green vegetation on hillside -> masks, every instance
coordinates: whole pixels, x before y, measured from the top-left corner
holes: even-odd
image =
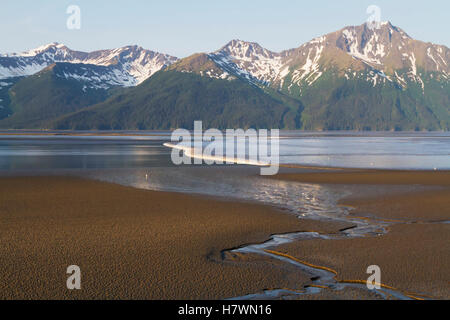
[[[102,103],[62,117],[54,122],[52,127],[56,129],[72,129],[76,130],[97,129],[103,130],[138,129],[166,129],[181,128],[192,129],[195,120],[202,120],[205,127],[216,128],[281,128],[285,126],[283,117],[291,110],[280,101],[271,97],[259,89],[240,80],[231,81],[214,79],[190,73],[168,70],[159,72],[139,86],[124,94],[117,95]]]
[[[0,121],[0,127],[19,129],[25,128],[29,129],[34,128],[48,128],[48,123],[59,116],[72,112],[99,102],[105,100],[108,95],[107,90],[101,90],[84,88],[84,82],[73,80],[67,80],[56,75],[58,71],[58,64],[51,66],[32,76],[19,80],[9,91],[9,96],[10,100],[9,109],[13,112],[12,116]]]
[[[424,82],[424,90],[419,82],[410,81],[404,88],[391,81],[378,82],[374,87],[373,82],[367,80],[368,74],[363,72],[358,77],[347,79],[341,76],[337,70],[330,69],[311,85],[291,83],[291,79],[286,77],[286,84],[278,91],[269,87],[259,88],[237,77],[232,80],[221,80],[198,74],[197,69],[213,71],[214,64],[206,55],[194,55],[189,60],[157,73],[139,86],[131,88],[89,89],[80,81],[65,79],[58,75],[58,63],[33,76],[21,79],[11,88],[0,90],[0,98],[4,107],[0,109],[0,128],[7,128],[89,130],[145,130],[182,128],[191,129],[195,120],[202,120],[207,128],[268,128],[318,130],[450,130],[450,90],[448,82],[439,79],[440,74],[418,69]]]
[[[409,82],[407,88],[405,89],[392,82],[379,83],[374,86],[372,82],[360,78],[348,79],[336,76],[336,72],[328,71],[321,76],[312,86],[292,86],[288,92],[287,88],[283,88],[285,93],[289,92],[302,101],[304,108],[302,115],[302,124],[299,128],[306,130],[343,130],[378,131],[449,130],[450,126],[450,88],[438,82],[432,77],[428,76],[423,89],[419,83]]]
[[[6,118],[12,114],[12,110],[10,108],[10,101],[9,90],[12,86],[13,84],[19,80],[19,78],[11,78],[6,81],[4,81],[0,80],[0,120]]]

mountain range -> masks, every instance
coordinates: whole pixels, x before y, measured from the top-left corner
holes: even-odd
[[[213,53],[200,53],[181,59],[133,46],[89,53],[74,51],[61,44],[53,43],[24,53],[0,55],[0,128],[76,129],[85,130],[191,128],[194,120],[203,120],[205,126],[221,128],[244,127],[316,130],[450,130],[449,49],[445,46],[414,40],[404,31],[388,22],[382,22],[379,29],[371,29],[366,24],[347,27],[312,40],[296,48],[274,53],[253,42],[233,40]]]

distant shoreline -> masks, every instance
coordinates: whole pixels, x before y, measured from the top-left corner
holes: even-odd
[[[0,132],[0,136],[37,136],[35,137],[44,136],[113,136],[111,137],[118,136],[159,136],[162,134],[155,134],[157,133],[152,134],[122,133],[117,133],[109,132],[111,133],[93,132],[66,132],[68,133],[60,132],[44,132],[46,131],[40,132],[17,132],[15,131],[10,133],[6,132]]]
[[[168,134],[176,129],[164,130],[95,130],[50,130],[28,129],[0,129],[0,136],[10,135],[13,136],[28,136],[26,135],[35,136],[157,136],[161,134]],[[332,135],[336,135],[353,136],[351,135],[363,136],[366,134],[372,136],[381,135],[396,134],[400,135],[411,134],[421,135],[422,134],[450,134],[450,131],[357,131],[349,130],[351,131],[343,130],[326,131],[292,130],[286,130],[280,129],[280,133],[298,133],[322,136],[327,134]]]

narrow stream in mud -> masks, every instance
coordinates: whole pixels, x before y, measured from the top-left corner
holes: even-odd
[[[349,215],[351,209],[337,204],[340,200],[352,194],[351,190],[342,186],[340,188],[324,185],[307,184],[264,178],[259,176],[255,170],[250,167],[221,169],[217,168],[199,168],[186,167],[182,168],[154,168],[150,171],[144,169],[90,172],[89,177],[96,179],[149,190],[166,191],[206,195],[264,203],[285,209],[302,219],[336,222],[343,222],[354,226],[333,234],[322,234],[307,232],[278,235],[273,236],[270,240],[264,243],[250,245],[229,251],[233,253],[256,254],[276,259],[295,266],[302,272],[311,276],[313,286],[292,290],[267,290],[262,292],[234,298],[239,300],[256,299],[274,299],[287,296],[291,297],[321,293],[324,289],[342,290],[348,288],[357,288],[369,291],[366,284],[337,282],[335,273],[303,263],[291,257],[282,256],[268,251],[275,250],[280,245],[296,241],[316,239],[331,240],[383,236],[387,231],[387,227],[394,223],[373,219],[360,219]],[[393,297],[397,299],[411,300],[415,298],[402,292],[383,287],[374,291],[384,298]]]
[[[422,296],[413,296],[396,289],[384,285],[378,289],[369,289],[366,283],[348,283],[336,281],[337,273],[333,270],[326,267],[315,266],[279,252],[274,251],[278,247],[284,244],[300,241],[319,239],[324,240],[334,240],[354,238],[373,237],[382,236],[388,232],[387,227],[395,223],[379,220],[354,218],[349,215],[351,209],[338,205],[339,200],[352,193],[347,191],[332,199],[334,200],[326,203],[326,210],[312,211],[307,214],[298,212],[298,209],[293,211],[300,220],[304,218],[340,222],[346,222],[352,224],[353,226],[332,234],[320,234],[316,232],[302,232],[278,235],[272,236],[269,241],[259,244],[252,244],[228,251],[229,253],[254,254],[265,256],[285,262],[295,266],[302,272],[310,276],[312,283],[303,288],[290,290],[286,289],[265,290],[259,293],[228,299],[231,300],[258,300],[277,299],[285,297],[300,297],[306,295],[318,294],[325,290],[331,289],[337,291],[343,290],[347,288],[356,288],[376,293],[383,299],[393,298],[403,300],[422,300]],[[329,207],[334,205],[334,210]],[[447,223],[447,221],[439,222],[440,223]],[[330,215],[331,212],[335,213]]]
[[[236,253],[247,254],[249,253],[262,255],[288,263],[298,268],[302,272],[310,276],[312,281],[311,284],[303,288],[292,290],[284,289],[270,290],[266,290],[260,293],[233,298],[228,300],[257,300],[278,299],[284,297],[298,297],[306,295],[318,294],[327,289],[331,289],[339,291],[348,288],[357,288],[377,293],[383,298],[392,297],[403,300],[415,300],[412,296],[403,293],[397,290],[381,287],[383,288],[371,290],[365,284],[353,283],[342,283],[335,280],[336,274],[333,272],[301,262],[288,256],[282,256],[270,251],[281,245],[296,241],[301,241],[315,239],[329,240],[346,238],[355,236],[342,231],[341,234],[324,235],[317,233],[306,232],[302,233],[295,233],[283,235],[275,235],[267,242],[260,244],[249,245],[238,249],[232,250],[231,253]],[[353,231],[358,231],[358,226]]]

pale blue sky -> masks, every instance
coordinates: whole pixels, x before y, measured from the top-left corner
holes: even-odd
[[[88,51],[118,47],[131,44],[137,44],[146,48],[182,57],[198,52],[209,52],[218,49],[232,39],[254,41],[271,50],[278,51],[295,47],[317,36],[340,29],[345,26],[362,24],[367,18],[366,8],[373,3],[382,9],[382,20],[388,20],[403,29],[414,38],[450,46],[450,30],[449,26],[450,0],[429,0],[425,1],[411,0],[310,0],[306,1],[294,0],[157,0],[131,0],[125,1],[105,0],[4,0],[0,4],[0,53],[19,52],[52,42],[64,43],[72,49]],[[82,30],[70,31],[66,28],[66,9],[71,3],[81,7]]]

